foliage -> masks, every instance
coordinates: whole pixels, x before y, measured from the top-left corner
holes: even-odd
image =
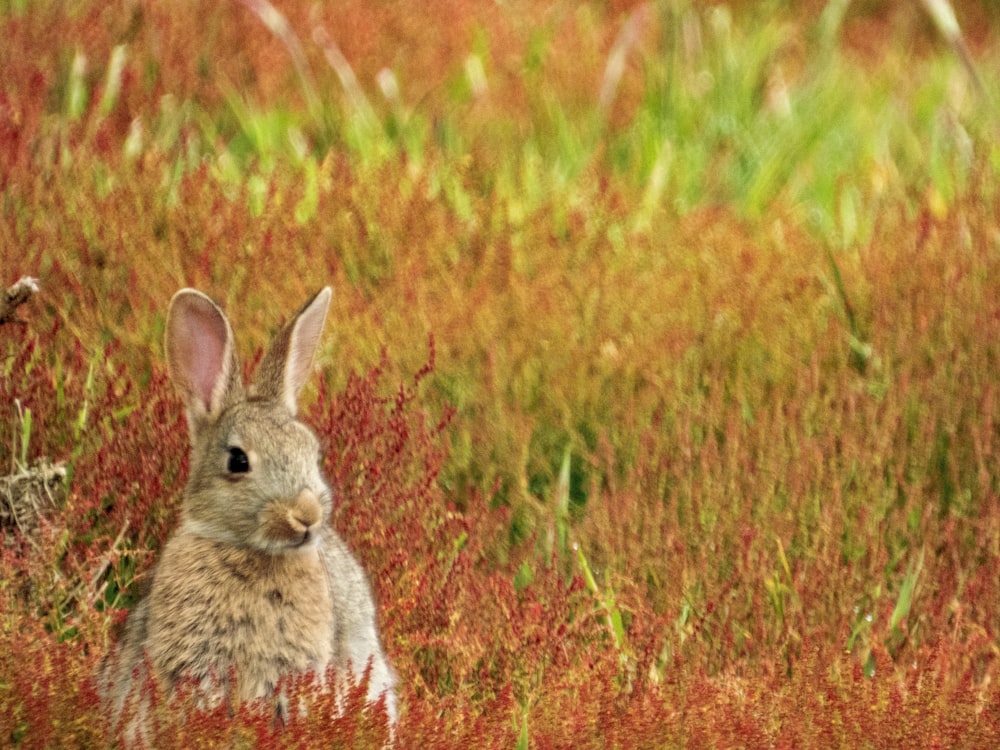
[[[160,356],[166,299],[180,286],[198,286],[225,304],[245,345],[256,348],[309,291],[332,282],[336,296],[306,417],[324,442],[337,526],[373,578],[387,651],[401,678],[400,747],[988,747],[998,745],[1000,481],[995,467],[1000,326],[997,182],[998,83],[983,74],[980,89],[917,3],[631,3],[447,2],[432,20],[399,3],[194,3],[186,8],[144,2],[0,3],[0,264],[7,281],[37,275],[43,292],[20,311],[28,324],[0,326],[0,468],[46,458],[68,462],[70,494],[31,536],[2,528],[0,594],[0,739],[19,748],[107,746],[92,676],[176,520],[178,492],[187,471],[187,430]],[[345,715],[331,721],[331,696],[293,684],[313,709],[276,728],[256,706],[200,714],[160,696],[160,746],[380,746],[385,730],[357,688]],[[990,2],[955,3],[974,66],[996,67],[998,17]]]

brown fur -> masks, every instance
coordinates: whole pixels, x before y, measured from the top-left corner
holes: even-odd
[[[263,555],[252,550],[238,549],[189,534],[173,538],[164,550],[160,565],[165,574],[157,576],[149,603],[148,654],[160,680],[170,682],[185,676],[200,679],[225,677],[229,667],[235,668],[240,701],[270,695],[282,676],[313,671],[323,674],[331,659],[336,634],[328,574],[317,548],[294,555]]]

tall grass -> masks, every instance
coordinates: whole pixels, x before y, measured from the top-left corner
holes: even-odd
[[[44,455],[71,460],[71,497],[34,547],[4,531],[3,627],[20,638],[0,670],[6,737],[25,746],[88,745],[103,728],[69,720],[93,699],[84,678],[107,645],[114,610],[131,602],[173,520],[184,463],[183,428],[160,365],[164,302],[178,286],[197,285],[221,300],[253,342],[265,341],[279,311],[324,282],[336,287],[312,422],[331,448],[326,467],[341,499],[336,521],[371,571],[381,598],[387,647],[403,679],[402,745],[489,738],[499,746],[861,745],[994,744],[996,732],[997,475],[993,463],[997,407],[997,83],[984,74],[981,92],[916,4],[890,4],[882,15],[831,1],[815,14],[774,4],[705,7],[681,2],[622,6],[450,3],[438,22],[396,5],[196,4],[190,14],[154,4],[3,6],[0,66],[9,71],[0,96],[0,268],[41,277],[45,293],[26,327],[0,329],[5,414],[0,466]],[[996,59],[995,25],[970,37],[973,63],[985,71]],[[34,688],[17,670],[24,662],[52,676]],[[347,719],[327,739],[369,730]],[[983,18],[991,11],[971,2],[957,10]],[[207,718],[205,738],[231,731]],[[62,673],[82,687],[61,693]]]

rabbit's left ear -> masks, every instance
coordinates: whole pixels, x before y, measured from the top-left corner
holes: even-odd
[[[225,408],[242,398],[243,390],[238,360],[235,350],[232,330],[224,312],[208,297],[195,289],[182,289],[172,298],[167,315],[165,342],[169,370],[172,380],[186,401],[191,436],[195,439],[205,425],[215,421]]]
[[[322,332],[332,295],[331,287],[325,287],[316,294],[276,336],[257,370],[251,390],[251,397],[270,399],[282,403],[292,415],[296,415],[298,396],[310,373],[312,363]]]

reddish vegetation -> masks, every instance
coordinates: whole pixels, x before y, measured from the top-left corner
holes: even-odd
[[[998,217],[988,160],[978,155],[965,194],[935,213],[901,195],[877,203],[872,243],[831,253],[779,204],[754,224],[723,207],[652,217],[652,231],[631,230],[641,190],[592,163],[564,195],[552,190],[528,209],[496,187],[496,158],[482,138],[447,171],[467,197],[469,220],[428,176],[451,155],[428,146],[422,172],[401,156],[366,165],[333,148],[322,163],[319,209],[306,225],[288,216],[305,191],[300,173],[287,167],[259,174],[269,209],[255,216],[248,184],[228,185],[197,117],[161,113],[185,103],[224,110],[225,82],[265,103],[301,96],[285,47],[239,4],[204,3],[185,16],[154,2],[119,3],[62,12],[56,4],[3,20],[0,70],[0,264],[9,283],[23,273],[41,277],[44,292],[21,311],[29,324],[0,327],[0,468],[18,459],[23,413],[32,413],[28,458],[66,459],[73,468],[70,498],[30,539],[5,528],[0,549],[0,745],[71,748],[108,745],[92,677],[173,525],[186,469],[187,433],[179,403],[164,375],[160,350],[165,302],[180,285],[198,286],[224,302],[248,348],[265,340],[280,313],[323,283],[336,288],[318,390],[305,413],[327,448],[326,471],[336,495],[335,523],[373,578],[386,650],[401,677],[399,747],[713,747],[999,747],[1000,487],[995,461],[1000,402],[996,380],[1000,317]],[[290,2],[282,6],[297,30],[323,21],[366,82],[385,64],[424,88],[435,112],[482,25],[489,27],[490,100],[468,108],[469,127],[489,128],[496,112],[544,107],[520,70],[540,3],[502,14],[494,2],[454,2],[428,20],[387,5]],[[361,686],[341,719],[330,720],[330,698],[296,684],[314,709],[278,729],[253,706],[177,720],[179,706],[160,697],[160,746],[379,746],[385,735],[377,712],[361,712]],[[617,26],[605,21],[631,3],[569,12],[544,4],[545,33],[570,41],[552,45],[545,67],[564,101],[593,96]],[[61,116],[73,45],[88,56],[93,99],[77,122]],[[97,113],[104,64],[120,41],[131,45],[120,102],[106,118]],[[134,162],[122,154],[134,120],[178,129],[170,138],[151,132]],[[846,26],[853,49],[857,29],[918,11],[901,1]],[[306,53],[322,91],[341,91],[317,46]],[[622,83],[622,108],[642,95]]]
[[[889,297],[865,292],[862,314],[875,332],[884,374],[898,384],[876,399],[864,393],[865,380],[844,363],[838,335],[815,339],[794,365],[780,365],[766,391],[744,393],[756,412],[753,426],[740,417],[740,404],[711,388],[696,390],[639,429],[634,466],[595,496],[580,531],[593,564],[606,567],[627,627],[627,646],[616,648],[603,605],[577,574],[566,577],[522,545],[499,564],[492,549],[512,519],[475,492],[457,509],[437,482],[447,454],[449,419],[428,415],[419,383],[396,389],[380,368],[348,379],[342,393],[321,391],[308,417],[328,445],[327,471],[339,501],[336,522],[372,574],[382,607],[386,646],[403,679],[401,746],[515,745],[524,714],[533,743],[541,747],[763,746],[984,747],[1000,741],[996,671],[999,515],[989,466],[997,390],[977,379],[989,373],[989,352],[963,337],[1000,338],[996,298],[985,294],[992,254],[974,251],[958,266],[948,248],[955,229],[945,224],[896,259],[859,258],[869,273],[844,269],[850,284],[900,290]],[[126,519],[132,557],[141,575],[174,519],[177,482],[184,472],[186,436],[178,404],[158,368],[141,388],[130,383],[118,346],[93,360],[102,368],[89,394],[84,380],[91,358],[78,346],[60,363],[64,393],[56,396],[54,351],[65,351],[66,331],[36,327],[4,330],[15,358],[0,397],[20,400],[36,417],[31,453],[61,457],[79,449],[70,502],[37,542],[4,551],[3,612],[11,646],[0,659],[5,683],[0,732],[32,746],[87,746],[102,741],[89,675],[106,647],[107,617],[92,609],[92,581]],[[733,290],[724,273],[731,268],[755,293],[713,302],[709,285],[698,296],[747,325],[780,330],[768,280],[789,275],[787,262],[763,248],[726,255],[725,225],[715,216],[713,232],[691,225],[716,265],[710,284]],[[251,732],[288,747],[379,732],[355,715],[327,724],[306,718],[308,729],[281,734],[249,712],[238,730],[223,715],[201,717],[176,736],[180,747]],[[924,559],[911,613],[897,630],[888,625],[893,602],[871,590],[880,580],[903,578],[908,560],[891,559],[904,533]],[[865,614],[867,600],[875,621],[854,643],[871,648],[872,679],[844,645]],[[706,382],[724,381],[740,355],[723,349],[705,358]],[[981,500],[974,514],[953,494],[954,510],[943,511],[947,484],[970,487]],[[753,500],[769,492],[787,495],[796,514],[775,514]],[[706,527],[704,512],[722,496],[744,507]],[[947,461],[935,482],[914,484],[906,478],[933,461]],[[942,309],[939,279],[973,305]],[[85,400],[89,403],[88,426],[77,442],[70,428]],[[519,592],[512,582],[521,562],[533,566],[534,580]],[[933,341],[940,314],[950,322],[949,342]],[[931,367],[918,353],[933,345],[944,367]],[[872,485],[890,488],[895,497],[870,500]],[[941,455],[942,429],[953,437],[946,457]],[[720,425],[707,440],[698,425]],[[666,494],[663,502],[648,502],[654,488]]]

